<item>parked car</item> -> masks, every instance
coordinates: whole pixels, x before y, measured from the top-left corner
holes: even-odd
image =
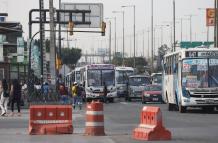
[[[142,103],[146,104],[144,103],[148,102],[159,102],[163,103],[162,96],[162,86],[157,84],[150,84],[152,85],[147,85],[144,89],[144,91],[142,93]]]

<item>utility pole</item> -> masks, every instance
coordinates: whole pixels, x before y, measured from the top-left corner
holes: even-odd
[[[215,42],[214,47],[218,47],[218,0],[215,0],[215,22],[214,35],[214,44]]]
[[[145,48],[144,41],[145,35],[144,37],[145,34],[143,29],[143,57],[145,57],[145,53],[144,55],[145,51]]]
[[[153,74],[154,70],[154,63],[153,54],[154,44],[153,37],[154,39],[153,35],[153,31],[154,33],[153,28],[153,0],[151,0],[151,71]]]
[[[149,30],[147,31],[148,35],[147,34],[148,38],[147,36],[148,42],[147,40],[148,47],[148,60],[150,57],[150,42],[149,44],[150,38],[150,31]]]
[[[51,80],[51,84],[55,86],[53,87],[56,87],[56,69],[55,65],[56,61],[55,43],[55,39],[54,24],[54,13],[53,0],[49,0],[49,7],[50,23],[50,31],[51,29],[50,34],[50,68]]]
[[[111,21],[109,21],[109,61],[111,64]]]
[[[175,50],[176,46],[176,39],[175,41],[176,35],[176,28],[175,15],[175,8],[176,10],[175,4],[175,0],[173,0],[173,25],[174,29],[173,36],[173,49],[174,53],[176,49]]]
[[[133,5],[134,11],[134,69],[136,66],[136,57],[135,53],[136,49],[136,39],[135,34],[136,36],[135,31],[136,31],[135,20],[135,5]],[[144,54],[144,53],[143,52],[143,54]]]
[[[43,82],[43,32],[44,31],[40,31],[40,57],[41,57],[40,61],[41,59],[40,63],[41,67],[40,65],[41,68],[40,69],[41,73],[40,71],[41,77],[41,85]],[[43,0],[39,0],[39,4],[40,14],[40,27],[39,25],[40,30],[42,30],[42,21],[43,13],[42,15],[43,4]]]
[[[59,24],[59,33],[58,31],[59,39],[58,37],[59,41],[59,45],[58,48],[59,46],[58,53],[61,59],[61,24]],[[61,9],[61,0],[59,0],[59,9]]]

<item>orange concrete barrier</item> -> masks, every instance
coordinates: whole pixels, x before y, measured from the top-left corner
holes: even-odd
[[[140,125],[136,128],[133,131],[132,137],[137,140],[143,140],[147,141],[156,140],[171,140],[171,132],[165,129],[162,123],[162,116],[160,108],[158,107],[144,106],[141,112],[141,118]]]
[[[29,111],[30,109],[29,128],[29,134],[31,135],[35,135],[54,134],[71,134],[73,133],[72,116],[72,106],[68,105],[31,105]]]
[[[92,102],[87,104],[86,118],[86,122],[85,135],[96,136],[103,136],[105,135],[104,128],[104,120],[103,107],[103,103],[98,101],[99,102],[94,102],[94,101]]]

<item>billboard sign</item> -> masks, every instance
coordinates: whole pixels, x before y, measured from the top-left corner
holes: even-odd
[[[85,16],[85,21],[87,22],[91,22],[91,24],[85,25],[81,24],[73,26],[76,28],[100,28],[103,20],[103,4],[101,3],[61,3],[61,9],[64,10],[89,10],[92,12],[90,13],[86,13]],[[78,22],[82,21],[83,15],[82,17],[82,13],[73,13],[72,16],[72,20],[73,22],[78,21]],[[60,16],[61,21],[69,22],[69,13],[64,13],[66,14],[61,13],[61,18]],[[64,25],[65,27],[68,25]]]
[[[20,63],[24,62],[24,38],[22,37],[18,37],[17,40],[17,62]]]
[[[215,9],[213,8],[207,8],[206,11],[206,26],[215,26]]]

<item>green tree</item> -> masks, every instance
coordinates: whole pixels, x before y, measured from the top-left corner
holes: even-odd
[[[67,48],[63,48],[62,51],[61,59],[62,59],[63,64],[65,64],[72,68],[74,66],[75,66],[79,59],[81,58],[82,54],[82,52],[81,54],[82,50],[77,48],[71,48],[73,49]]]

